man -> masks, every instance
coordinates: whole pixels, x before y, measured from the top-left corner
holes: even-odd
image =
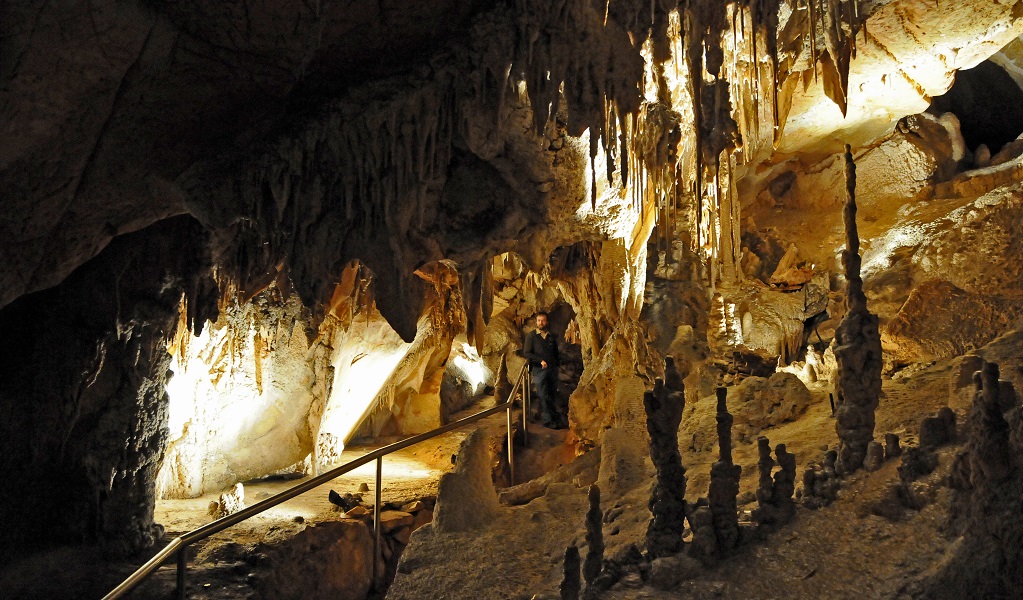
[[[536,330],[525,335],[524,354],[530,366],[530,370],[535,383],[540,403],[541,421],[544,426],[551,429],[563,429],[567,427],[567,418],[560,413],[557,403],[557,390],[559,355],[556,335],[548,330],[548,314],[542,311],[535,314]]]

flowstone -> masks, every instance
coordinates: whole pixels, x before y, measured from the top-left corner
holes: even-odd
[[[838,453],[837,470],[839,474],[853,473],[863,465],[869,443],[873,440],[875,413],[881,393],[882,352],[877,316],[868,312],[860,270],[859,239],[856,222],[855,169],[851,149],[847,145],[845,157],[847,200],[844,210],[844,218],[846,233],[846,249],[842,251],[842,260],[847,281],[847,311],[835,333],[835,354],[839,369],[839,378],[836,388],[836,430],[840,441]]]

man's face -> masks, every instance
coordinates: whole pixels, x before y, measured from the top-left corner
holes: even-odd
[[[547,316],[542,314],[541,315],[537,315],[536,320],[536,325],[537,329],[542,331],[546,330],[547,326]]]

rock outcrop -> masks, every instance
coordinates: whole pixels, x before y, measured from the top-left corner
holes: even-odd
[[[187,298],[186,323],[198,331],[207,319],[216,320],[218,291],[210,275],[207,235],[193,218],[179,217],[122,237],[57,287],[23,298],[0,312],[0,329],[5,337],[0,356],[0,434],[0,472],[22,483],[0,491],[8,522],[0,533],[0,562],[48,544],[99,542],[116,554],[138,551],[153,544],[164,532],[154,521],[156,481],[167,439],[168,403],[166,388],[171,358],[166,345],[178,324],[182,298]]]
[[[940,599],[971,597],[1009,597],[1023,585],[1023,551],[1018,541],[1023,533],[1018,516],[1023,509],[1023,411],[1014,393],[1003,404],[999,368],[995,363],[985,363],[975,377],[974,402],[964,427],[966,440],[961,451],[956,455],[948,481],[954,491],[949,519],[953,531],[962,537],[950,556],[933,575],[922,582],[920,597]]]
[[[476,429],[463,442],[457,455],[457,462],[454,471],[442,475],[439,483],[437,502],[434,514],[433,528],[438,532],[460,532],[487,527],[501,508],[493,485],[490,465],[491,459],[488,447],[488,438],[484,429]]]

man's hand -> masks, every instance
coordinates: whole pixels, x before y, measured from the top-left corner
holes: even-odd
[[[543,360],[541,362],[541,367],[545,370],[548,366],[547,362]]]

